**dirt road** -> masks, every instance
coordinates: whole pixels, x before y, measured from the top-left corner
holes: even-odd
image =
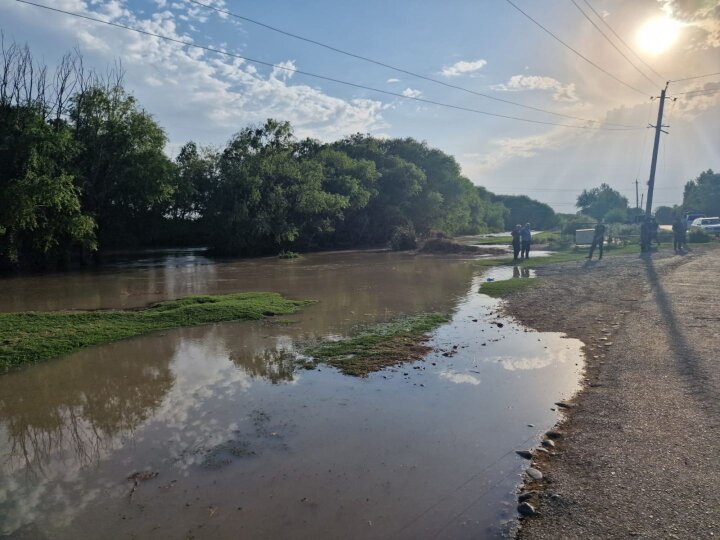
[[[720,249],[712,248],[676,257],[666,251],[643,260],[637,256],[610,257],[600,262],[546,267],[538,271],[543,285],[508,298],[507,311],[527,324],[541,330],[558,330],[585,341],[588,360],[586,385],[559,429],[565,434],[558,442],[557,454],[534,461],[545,476],[543,483],[525,487],[542,489],[532,500],[542,516],[523,519],[518,538],[720,538],[720,315]]]

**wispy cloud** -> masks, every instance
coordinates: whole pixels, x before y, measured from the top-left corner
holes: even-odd
[[[84,53],[101,66],[121,58],[125,69],[127,86],[139,97],[143,105],[174,125],[175,130],[206,141],[210,136],[218,143],[218,133],[224,133],[223,139],[248,124],[261,122],[270,117],[290,120],[300,137],[308,136],[329,140],[357,132],[375,132],[388,126],[382,116],[383,105],[381,101],[366,98],[344,99],[329,95],[320,88],[294,80],[292,72],[281,69],[258,68],[240,59],[223,56],[144,35],[119,31],[108,31],[94,23],[69,17],[39,18],[33,8],[19,5],[14,9],[25,14],[27,22],[49,32],[63,34],[80,45]],[[118,0],[97,4],[75,0],[63,0],[63,6],[74,11],[183,41],[192,41],[183,29],[188,25],[186,18],[192,19],[196,25],[203,25],[206,19],[199,13],[191,12],[185,2],[157,2],[166,8],[161,11],[144,15],[129,10]],[[282,67],[295,68],[294,60],[279,59],[275,62]],[[225,44],[211,44],[219,49],[235,52]],[[214,0],[213,5],[223,6],[223,0]]]
[[[422,94],[421,90],[413,89],[409,87],[402,91],[402,95],[407,97],[416,98],[422,95]]]
[[[476,72],[483,68],[488,62],[482,58],[477,60],[469,61],[462,60],[457,62],[450,66],[444,66],[441,71],[441,75],[448,77],[454,77],[462,75],[469,74]]]
[[[682,22],[691,27],[695,27],[701,31],[701,36],[699,40],[700,47],[720,47],[720,1],[716,0],[657,0],[662,6],[663,10],[670,16]]]
[[[400,82],[400,79],[394,78],[388,78],[386,82],[391,84],[395,83]]]
[[[553,92],[553,100],[561,102],[576,102],[579,100],[574,83],[564,85],[559,81],[551,77],[530,75],[515,75],[510,78],[508,82],[503,84],[493,85],[491,88],[498,91],[507,91],[548,90]]]

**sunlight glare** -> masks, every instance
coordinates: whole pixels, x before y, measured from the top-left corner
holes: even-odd
[[[636,37],[636,41],[641,49],[648,54],[657,55],[667,50],[677,40],[681,26],[681,23],[668,17],[663,17],[647,21],[639,30]]]

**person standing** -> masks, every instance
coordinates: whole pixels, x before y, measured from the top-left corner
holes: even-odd
[[[601,218],[596,225],[594,231],[594,235],[592,243],[589,254],[587,259],[591,260],[596,247],[599,247],[599,260],[601,260],[603,256],[604,237],[605,237],[606,228]]]
[[[672,225],[673,237],[674,250],[676,253],[682,251],[683,246],[686,242],[686,226],[678,216]]]
[[[520,255],[521,247],[521,234],[520,236],[521,225],[517,224],[511,232],[513,253],[514,259],[513,257],[513,262],[518,261]]]
[[[525,226],[520,229],[521,245],[521,258],[528,259],[529,257],[530,247],[532,239],[532,235],[530,225],[529,223],[526,223]]]

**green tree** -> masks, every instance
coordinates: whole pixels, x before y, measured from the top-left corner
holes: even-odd
[[[82,212],[78,188],[73,175],[72,159],[79,152],[70,130],[63,122],[52,125],[45,121],[43,113],[35,107],[16,107],[0,103],[0,198],[3,202],[0,206],[0,266],[55,267],[69,262],[74,252],[95,249],[95,224],[92,218]]]
[[[559,221],[553,209],[548,205],[535,200],[523,195],[494,195],[494,201],[499,202],[509,210],[505,217],[505,230],[510,230],[517,224],[523,225],[529,222],[532,228],[545,230],[554,228],[558,225]]]
[[[301,147],[295,140],[289,123],[269,120],[262,126],[246,128],[235,135],[221,155],[219,162],[220,175],[217,189],[209,202],[208,217],[216,250],[223,253],[240,255],[275,251],[292,247],[300,243],[311,243],[315,237],[332,231],[334,224],[350,204],[350,195],[326,192],[323,188],[324,174],[322,163],[316,160],[299,158]]]
[[[655,214],[656,221],[660,224],[672,224],[675,218],[680,216],[679,208],[677,206],[673,207],[661,206],[656,209]]]
[[[167,141],[165,133],[149,114],[139,108],[135,99],[118,84],[109,88],[94,86],[74,96],[70,116],[76,139],[81,148],[77,161],[81,183],[83,208],[98,220],[100,245],[105,247],[137,244],[142,238],[151,241],[152,226],[170,210],[173,191],[173,165],[164,153],[164,147]]]
[[[580,212],[591,216],[597,219],[604,218],[609,211],[615,209],[621,209],[626,210],[628,207],[628,199],[612,188],[607,183],[603,183],[598,187],[589,190],[585,190],[578,196],[576,205],[580,210]]]
[[[703,172],[696,178],[687,182],[684,189],[683,204],[683,208],[687,211],[697,211],[702,212],[710,216],[716,216],[720,215],[720,173],[715,173],[710,169]]]

